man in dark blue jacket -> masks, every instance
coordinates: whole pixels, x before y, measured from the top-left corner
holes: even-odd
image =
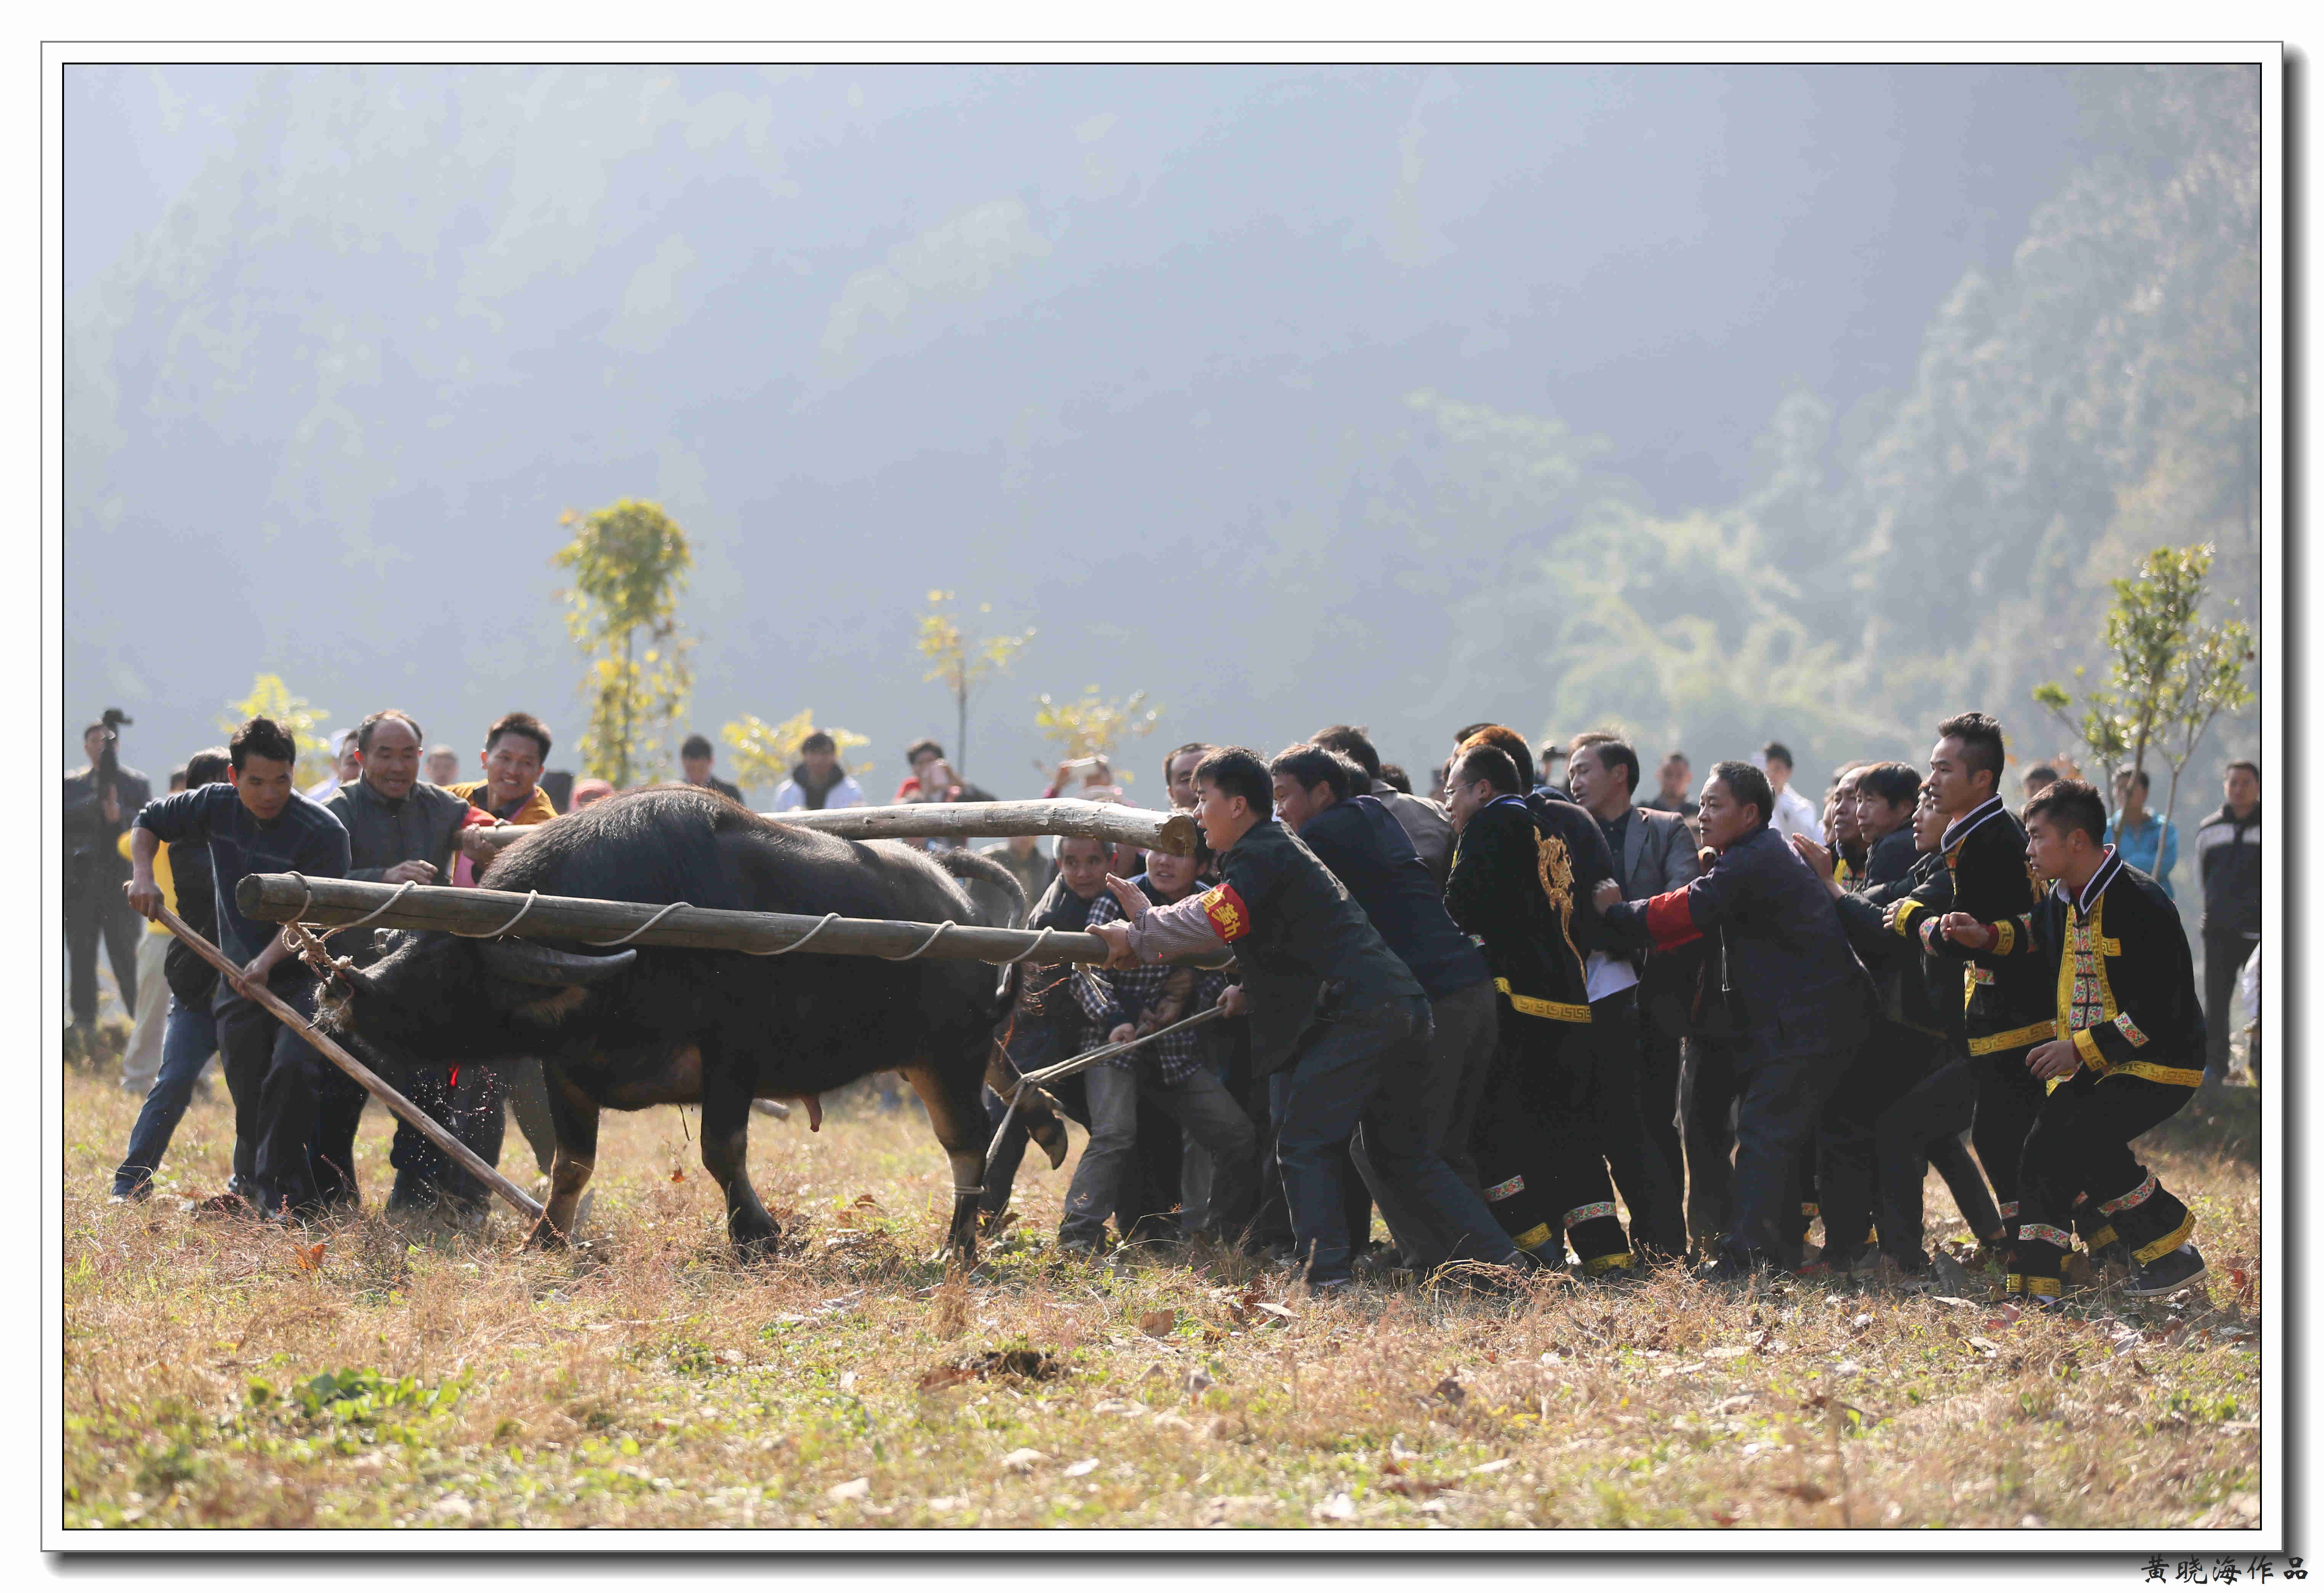
[[[1420,984],[1429,1002],[1434,1027],[1422,1092],[1429,1144],[1472,1192],[1480,1186],[1468,1140],[1489,1070],[1496,1027],[1496,994],[1485,960],[1444,908],[1442,893],[1395,811],[1368,792],[1370,777],[1353,757],[1304,742],[1277,754],[1269,765],[1277,819],[1294,832],[1341,881]],[[1418,1214],[1373,1167],[1360,1141],[1353,1155],[1363,1183],[1379,1203],[1407,1265],[1431,1268],[1446,1259],[1459,1236],[1429,1233]]]
[[[1703,787],[1701,814],[1704,840],[1717,860],[1685,889],[1628,904],[1610,879],[1600,885],[1596,898],[1605,925],[1615,935],[1665,950],[1711,935],[1721,943],[1716,961],[1737,1025],[1736,1064],[1743,1083],[1738,1107],[1735,1214],[1712,1276],[1744,1278],[1762,1261],[1792,1269],[1803,1259],[1789,1213],[1797,1210],[1794,1167],[1828,1097],[1868,1035],[1874,1001],[1871,981],[1850,946],[1838,911],[1813,873],[1767,823],[1775,797],[1763,773],[1745,762],[1722,762]]]

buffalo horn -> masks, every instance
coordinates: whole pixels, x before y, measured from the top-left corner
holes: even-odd
[[[636,960],[634,949],[603,954],[576,953],[560,951],[525,940],[485,940],[478,949],[487,969],[498,976],[519,982],[548,986],[586,985],[619,973]]]

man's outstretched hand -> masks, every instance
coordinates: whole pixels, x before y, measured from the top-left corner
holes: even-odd
[[[1105,880],[1106,885],[1120,905],[1126,919],[1133,921],[1140,915],[1152,909],[1150,901],[1136,885],[1109,872]]]

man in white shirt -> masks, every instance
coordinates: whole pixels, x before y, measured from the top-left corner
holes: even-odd
[[[1759,760],[1775,796],[1769,826],[1784,836],[1802,835],[1821,844],[1823,840],[1821,818],[1817,807],[1790,785],[1794,763],[1790,751],[1782,742],[1769,741],[1764,748]]]
[[[800,762],[776,792],[773,811],[837,809],[864,805],[866,797],[858,781],[839,765],[835,742],[831,735],[818,729],[803,739],[799,745]]]

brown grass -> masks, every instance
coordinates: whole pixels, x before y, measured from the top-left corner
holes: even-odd
[[[1048,1257],[1065,1175],[1028,1170],[1017,1200],[1031,1242],[992,1255],[973,1280],[933,1261],[949,1175],[919,1114],[842,1101],[822,1131],[754,1119],[753,1176],[790,1237],[783,1260],[747,1270],[726,1258],[715,1192],[671,1109],[608,1119],[589,1247],[572,1257],[520,1255],[507,1212],[481,1238],[384,1219],[386,1117],[368,1115],[358,1169],[370,1204],[360,1220],[329,1231],[311,1268],[281,1233],[180,1211],[178,1198],[222,1187],[232,1137],[224,1095],[189,1114],[152,1203],[115,1207],[104,1196],[136,1103],[92,1076],[67,1081],[66,1517],[69,1525],[1126,1526],[1207,1525],[2067,1527],[2255,1524],[2260,1459],[2256,1109],[2247,1093],[2157,1134],[2152,1161],[2196,1206],[2214,1273],[2209,1299],[2008,1321],[1989,1305],[1914,1300],[1863,1285],[1795,1283],[1729,1293],[1668,1275],[1626,1293],[1558,1284],[1498,1303],[1374,1290],[1323,1303],[1244,1264],[1108,1266]],[[1932,1222],[1952,1209],[1932,1182]],[[513,1133],[506,1165],[530,1162]]]

